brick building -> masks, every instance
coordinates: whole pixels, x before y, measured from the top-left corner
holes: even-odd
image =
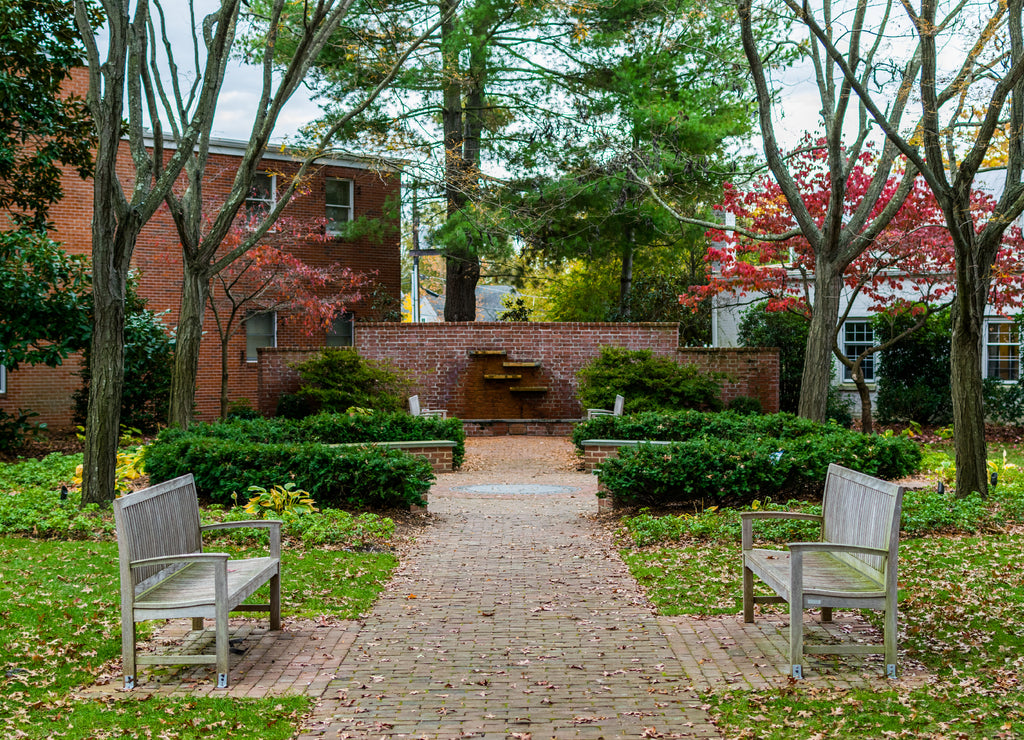
[[[232,399],[257,399],[256,349],[261,346],[311,347],[351,343],[353,319],[381,319],[380,306],[392,301],[397,311],[400,299],[400,165],[391,161],[340,158],[319,160],[285,210],[282,218],[310,233],[319,232],[322,236],[308,239],[277,234],[275,244],[290,251],[311,266],[325,266],[338,263],[369,276],[372,282],[361,290],[365,298],[347,307],[348,314],[329,331],[311,336],[273,314],[256,316],[234,335],[229,346],[229,394]],[[133,265],[139,275],[139,292],[170,330],[176,327],[182,278],[181,251],[174,225],[165,204],[142,231],[134,252]],[[72,393],[80,387],[80,358],[73,356],[60,368],[22,367],[15,371],[0,371],[0,408],[10,413],[19,408],[32,409],[52,428],[69,428],[73,417]],[[63,180],[65,198],[52,209],[53,235],[70,253],[91,254],[92,181],[83,181],[70,169]],[[220,383],[220,341],[209,307],[206,314],[196,398],[198,418],[211,419],[219,413]],[[218,139],[211,146],[204,196],[212,203],[222,202],[227,195],[245,143]],[[298,163],[290,153],[269,149],[261,164],[258,180],[246,208],[263,206],[285,187],[284,179],[298,170]],[[339,223],[371,218],[381,223],[363,236],[338,236]],[[123,182],[131,182],[131,159],[126,143],[119,154]],[[300,229],[287,229],[293,235]]]

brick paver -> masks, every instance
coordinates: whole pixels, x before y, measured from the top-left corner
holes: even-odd
[[[787,613],[769,613],[750,626],[737,615],[706,617],[656,617],[597,520],[594,476],[567,472],[551,474],[525,460],[515,474],[488,473],[468,464],[469,472],[441,475],[430,496],[431,525],[424,529],[370,615],[362,622],[291,620],[283,632],[267,632],[265,621],[231,620],[237,656],[233,656],[229,690],[216,690],[210,667],[172,667],[142,671],[138,692],[257,697],[301,692],[317,698],[316,709],[304,724],[299,738],[540,738],[718,737],[698,692],[726,688],[765,688],[788,683]],[[806,673],[812,686],[884,685],[880,664],[872,659],[808,657]],[[152,650],[212,651],[209,632],[188,632],[188,621],[170,622],[151,643]],[[833,625],[808,624],[808,640],[848,641],[871,629],[860,617],[838,613]],[[571,493],[515,495],[476,494],[463,490],[470,485],[513,482],[561,486]],[[924,675],[905,663],[903,681],[922,681]],[[116,679],[95,691],[116,691],[121,683]]]

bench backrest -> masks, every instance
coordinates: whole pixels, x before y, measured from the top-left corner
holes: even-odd
[[[413,416],[420,416],[421,412],[421,409],[418,395],[414,395],[409,397],[408,401],[410,410],[410,414]]]
[[[828,472],[823,502],[822,540],[835,543],[876,548],[888,551],[891,566],[888,573],[882,574],[883,561],[880,556],[842,553],[838,557],[859,570],[881,580],[885,578],[895,580],[903,487],[832,463]]]
[[[624,409],[624,397],[621,395],[616,395],[613,408],[613,416],[622,416]]]
[[[118,498],[113,503],[118,544],[122,589],[129,584],[133,588],[166,570],[168,566],[153,566],[131,569],[129,563],[141,559],[200,552],[202,548],[198,502],[192,473],[182,476]]]

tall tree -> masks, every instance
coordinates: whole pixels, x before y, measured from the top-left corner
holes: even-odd
[[[994,266],[1006,231],[1024,210],[1024,29],[1022,0],[996,0],[974,3],[941,3],[937,0],[900,2],[906,22],[904,36],[914,47],[914,61],[886,85],[877,84],[888,80],[862,76],[856,61],[840,54],[829,30],[830,18],[790,0],[784,3],[812,34],[870,117],[926,180],[942,210],[953,241],[957,289],[952,311],[953,322],[951,356],[958,496],[988,490],[981,366],[984,321]],[[1005,158],[995,208],[982,216],[972,209],[971,198],[992,150],[1005,147]],[[913,91],[920,102],[920,117],[912,137],[886,114],[892,89],[898,85],[901,91]],[[965,50],[951,55],[952,48]]]

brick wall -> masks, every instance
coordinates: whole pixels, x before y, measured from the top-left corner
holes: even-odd
[[[570,420],[580,419],[584,412],[577,398],[577,371],[599,354],[601,346],[618,346],[633,349],[650,349],[657,355],[729,374],[731,380],[722,387],[726,401],[741,395],[758,398],[766,412],[778,411],[778,350],[724,349],[678,349],[676,324],[638,323],[474,323],[425,324],[357,323],[354,343],[363,357],[388,361],[411,375],[423,408],[442,408],[458,418],[496,421],[467,423],[467,433],[477,435],[512,434],[566,434],[571,427]],[[309,351],[297,349],[261,349],[259,407],[263,413],[273,414],[279,396],[297,389],[298,377],[287,365],[308,356]],[[514,395],[508,388],[522,384],[547,390]],[[486,375],[521,374],[521,379],[484,379]],[[505,363],[539,362],[539,367],[504,367]],[[502,355],[472,353],[504,351]]]
[[[295,228],[289,227],[288,236],[277,235],[278,244],[311,265],[324,266],[339,262],[359,273],[367,273],[381,290],[399,301],[401,272],[398,221],[380,236],[365,236],[351,239],[295,238],[300,226],[311,232],[321,227],[325,216],[325,184],[328,177],[353,180],[354,216],[379,218],[387,213],[386,202],[399,198],[400,175],[375,171],[354,163],[350,166],[331,164],[313,168],[302,188],[283,213]],[[140,277],[139,291],[167,328],[174,328],[179,313],[181,281],[181,251],[173,222],[164,204],[140,234],[132,262]],[[0,395],[0,407],[10,412],[19,407],[34,409],[53,429],[70,427],[72,415],[71,393],[79,386],[76,363],[72,360],[59,369],[33,368],[9,373],[7,394]],[[67,170],[63,179],[65,197],[50,211],[55,228],[52,234],[71,253],[91,255],[92,183]],[[220,381],[220,342],[212,313],[208,309],[204,321],[205,336],[200,353],[196,400],[197,416],[202,419],[215,418],[219,413]],[[229,342],[229,395],[232,399],[247,398],[256,403],[259,384],[258,363],[245,361],[246,341],[244,327]],[[230,147],[224,145],[211,154],[203,193],[212,204],[224,201],[237,168],[238,156],[230,153]],[[308,336],[294,323],[278,320],[277,346],[316,348],[325,344],[325,333]],[[284,188],[284,178],[297,170],[297,164],[271,152],[259,170],[278,174],[278,191]],[[119,153],[119,171],[123,184],[129,185],[132,169],[127,145]],[[375,316],[369,297],[346,307],[358,316]]]
[[[721,372],[730,376],[722,385],[722,399],[726,404],[741,395],[759,399],[764,413],[777,413],[779,409],[779,352],[777,348],[679,348],[677,356],[678,362],[685,364],[692,364],[707,372]]]

